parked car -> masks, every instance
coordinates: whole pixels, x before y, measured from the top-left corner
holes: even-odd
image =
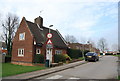
[[[86,53],[85,57],[85,61],[96,61],[94,62],[99,61],[99,57],[97,53],[91,52],[87,52],[89,53]]]

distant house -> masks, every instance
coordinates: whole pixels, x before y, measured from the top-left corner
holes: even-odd
[[[100,50],[92,46],[92,44],[87,44],[75,43],[70,43],[69,42],[68,47],[72,49],[77,49],[83,51],[83,50],[87,50],[92,52],[96,52],[96,53],[100,54]]]
[[[75,43],[70,43],[69,42],[68,47],[72,49],[85,50],[90,50],[91,46],[88,44]]]
[[[53,36],[52,36],[51,40],[53,43],[53,49],[47,49],[46,47],[47,37],[46,37],[49,31],[49,28],[44,26],[43,25],[43,18],[39,16],[40,17],[35,18],[34,23],[29,21],[24,18],[26,17],[23,17],[19,27],[16,33],[13,41],[12,58],[12,63],[17,64],[32,65],[32,62],[33,64],[35,57],[34,59],[35,54],[44,54],[45,56],[45,60],[46,58],[46,54],[47,52],[52,53],[52,54],[51,58],[52,56],[51,62],[54,62],[53,57],[54,59],[54,54],[66,54],[67,52],[67,47],[66,43],[64,39],[58,30],[56,30],[50,29]]]
[[[6,55],[7,53],[7,48],[5,42],[0,42],[0,49],[1,53]]]

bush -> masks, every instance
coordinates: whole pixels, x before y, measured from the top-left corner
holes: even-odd
[[[69,55],[68,57],[68,54],[62,54],[65,56],[66,60],[70,60],[68,61],[72,60]]]
[[[45,63],[44,56],[43,54],[36,54],[34,59],[34,63]]]
[[[62,62],[66,62],[66,57],[62,54],[55,54],[54,57],[54,62],[57,63]]]
[[[68,49],[68,56],[69,56],[73,59],[79,59],[77,58],[82,57],[82,52],[80,50],[72,49]]]

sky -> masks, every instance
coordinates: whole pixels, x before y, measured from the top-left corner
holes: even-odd
[[[67,35],[71,35],[75,36],[79,43],[86,43],[89,39],[97,44],[98,40],[101,38],[105,38],[108,44],[109,49],[112,49],[112,46],[116,47],[115,46],[118,42],[118,0],[33,0],[0,0],[0,14],[3,21],[5,17],[8,13],[12,13],[17,15],[20,19],[20,22],[23,16],[28,20],[34,22],[34,19],[39,16],[43,17],[43,25],[48,27],[49,25],[53,25],[52,29],[58,29],[59,31],[63,36],[64,37]],[[0,26],[0,36],[2,33],[2,29]],[[41,13],[39,12],[42,11]]]

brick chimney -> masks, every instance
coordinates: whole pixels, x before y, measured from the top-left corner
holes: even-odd
[[[41,28],[43,25],[43,18],[39,16],[40,17],[38,17],[34,19],[34,23],[38,24]]]

